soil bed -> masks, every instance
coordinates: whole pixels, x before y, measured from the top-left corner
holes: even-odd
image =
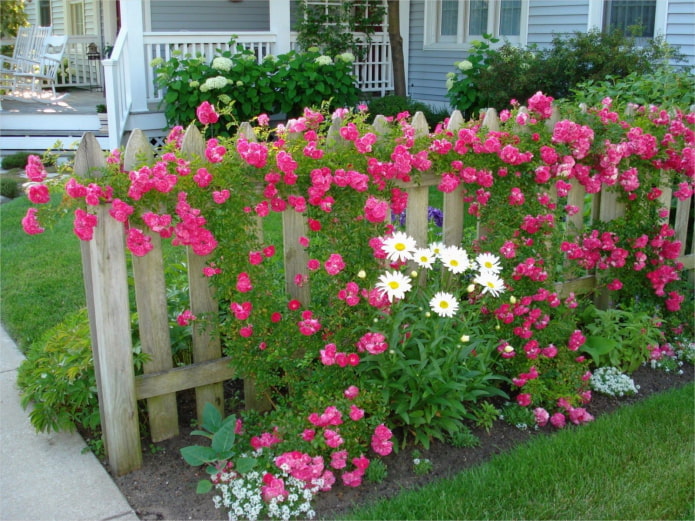
[[[183,461],[179,451],[182,447],[194,444],[204,444],[204,438],[190,435],[195,406],[190,393],[181,393],[179,399],[180,433],[178,437],[155,444],[145,438],[142,442],[143,450],[143,468],[126,475],[113,479],[142,521],[157,520],[221,520],[227,518],[226,512],[214,508],[211,494],[199,495],[194,491],[198,480],[206,477],[204,470],[191,467]],[[336,519],[355,506],[393,496],[404,489],[418,487],[436,479],[453,474],[486,461],[495,454],[506,451],[534,436],[552,433],[554,429],[546,428],[535,431],[523,431],[498,420],[489,434],[479,429],[473,431],[481,441],[479,447],[458,449],[441,443],[433,443],[429,451],[420,450],[421,455],[433,462],[433,471],[421,477],[413,472],[411,450],[406,450],[383,459],[388,467],[388,478],[380,484],[366,483],[355,489],[336,484],[332,491],[318,495],[314,506],[318,519]],[[683,385],[693,380],[693,365],[684,365],[682,375],[642,367],[632,375],[640,393],[635,396],[617,399],[594,393],[588,409],[591,414],[598,416],[643,399],[654,393]]]

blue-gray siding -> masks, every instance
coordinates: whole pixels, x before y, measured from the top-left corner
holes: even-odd
[[[152,30],[165,32],[174,31],[269,31],[269,0],[245,0],[241,2],[231,2],[227,0],[151,0],[151,10]]]
[[[551,43],[554,34],[580,31],[585,32],[588,26],[588,0],[579,0],[558,2],[551,0],[532,0],[529,5],[528,44],[537,44],[541,47]]]
[[[668,43],[675,46],[678,46],[681,52],[686,55],[691,66],[695,65],[695,3],[691,0],[671,0],[667,14],[665,38]]]

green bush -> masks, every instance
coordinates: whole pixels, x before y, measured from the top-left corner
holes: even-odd
[[[2,168],[6,170],[17,168],[24,168],[27,163],[28,157],[30,154],[26,152],[17,152],[10,155],[6,156],[2,158]]]
[[[0,178],[0,195],[11,199],[15,198],[19,195],[20,191],[20,184],[18,180],[11,178]]]
[[[494,46],[500,40],[485,34],[483,40],[472,42],[472,50],[466,59],[456,63],[456,71],[448,74],[447,81],[448,97],[453,107],[473,115],[481,109],[493,107],[499,110],[509,107],[509,99],[515,99],[524,104],[535,92],[540,91],[557,99],[567,98],[583,82],[601,82],[610,76],[614,81],[631,75],[635,78],[655,73],[670,62],[684,61],[683,55],[659,37],[650,40],[644,45],[640,45],[636,40],[617,31],[605,32],[594,30],[586,33],[559,34],[554,36],[551,48],[541,49],[534,45],[520,47],[507,43],[498,48]]]
[[[685,109],[695,104],[695,76],[692,69],[679,69],[668,66],[664,66],[649,74],[633,72],[622,78],[610,76],[600,81],[590,80],[580,83],[573,90],[573,102],[586,104],[588,106],[599,106],[604,98],[611,98],[613,102],[613,107],[623,109],[630,103],[646,106],[654,105],[667,109],[673,107],[679,107]]]
[[[229,51],[220,52],[208,63],[203,58],[177,55],[165,62],[160,59],[152,62],[156,72],[156,84],[166,91],[163,98],[164,112],[169,125],[186,125],[196,121],[196,108],[205,101],[219,108],[220,120],[211,128],[214,134],[229,135],[240,122],[248,121],[263,113],[269,114],[284,113],[289,117],[299,117],[305,107],[319,108],[327,102],[328,108],[351,107],[359,101],[360,93],[352,73],[353,54],[345,53],[332,57],[320,54],[315,48],[300,53],[293,51],[277,56],[269,55],[259,64],[254,53],[237,44],[235,52]]]
[[[31,423],[37,431],[73,431],[77,426],[90,431],[98,430],[100,426],[100,418],[95,374],[94,370],[88,314],[85,307],[66,316],[64,321],[46,332],[40,339],[29,347],[26,353],[26,358],[19,367],[17,383],[21,394],[21,404],[25,409],[32,403],[32,409],[29,415]],[[136,348],[134,352],[134,362],[136,370],[140,370],[146,357]]]
[[[431,129],[450,115],[448,110],[438,110],[427,104],[413,100],[407,97],[394,95],[387,95],[382,97],[371,99],[368,104],[369,113],[372,118],[376,115],[390,116],[394,116],[407,111],[411,116],[419,111],[424,114]]]
[[[30,421],[37,431],[73,431],[78,424],[93,430],[99,426],[100,420],[96,384],[92,356],[88,315],[84,308],[67,316],[65,321],[46,332],[41,339],[30,346],[26,354],[26,358],[19,367],[17,382],[21,392],[21,405],[25,408],[32,402],[33,407],[30,413]]]

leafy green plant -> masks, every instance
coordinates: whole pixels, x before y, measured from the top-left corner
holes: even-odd
[[[530,408],[521,406],[515,403],[508,403],[501,409],[501,417],[505,422],[518,428],[524,430],[536,425],[536,421],[533,412]]]
[[[590,305],[583,313],[582,318],[588,333],[585,344],[580,349],[592,357],[593,362],[598,366],[612,366],[629,375],[643,363],[649,359],[650,353],[648,346],[653,345],[659,345],[663,340],[663,333],[657,325],[659,320],[644,312],[634,312],[629,310],[613,309],[602,310]]]
[[[577,103],[583,103],[589,106],[598,106],[606,97],[611,99],[615,108],[624,110],[630,104],[646,106],[655,105],[666,109],[674,107],[683,109],[695,104],[695,77],[692,68],[677,68],[665,65],[650,73],[632,72],[625,77],[607,76],[601,80],[589,80],[580,83],[572,89],[572,102]]]
[[[500,412],[490,401],[482,401],[474,411],[473,413],[474,421],[476,426],[485,429],[485,431],[489,433],[493,426],[495,421],[500,417]]]
[[[180,450],[182,457],[189,465],[196,466],[206,465],[206,471],[212,476],[224,470],[228,462],[234,458],[234,468],[236,472],[243,474],[253,469],[256,464],[256,459],[248,457],[238,457],[234,449],[236,439],[237,421],[236,416],[232,415],[223,418],[218,409],[210,403],[206,403],[204,407],[202,422],[199,429],[192,431],[193,435],[204,436],[210,440],[210,446],[194,445],[185,447]],[[212,482],[206,478],[198,482],[197,493],[206,493],[212,490]]]
[[[433,464],[428,458],[424,458],[418,449],[412,452],[413,462],[413,470],[416,475],[425,475],[431,472],[433,468]]]
[[[401,113],[407,112],[412,116],[418,111],[424,114],[430,127],[433,128],[449,116],[448,110],[438,110],[425,103],[413,100],[407,97],[390,94],[385,96],[371,99],[368,103],[368,109],[371,117],[378,115],[393,117]]]
[[[32,408],[29,414],[31,423],[37,431],[73,431],[78,424],[88,429],[98,429],[100,421],[96,384],[93,365],[88,316],[85,308],[67,316],[63,322],[45,333],[40,340],[31,345],[26,353],[26,358],[19,367],[17,381],[21,394],[21,404],[25,409],[32,403]]]
[[[0,195],[12,199],[17,197],[20,193],[20,188],[19,190],[20,182],[16,179],[2,177],[4,178],[0,178]]]
[[[66,316],[64,321],[45,332],[41,338],[28,347],[25,358],[19,368],[17,381],[21,394],[21,405],[25,408],[32,404],[29,415],[31,423],[37,431],[72,431],[77,427],[90,431],[98,431],[100,427],[100,419],[95,375],[94,371],[88,315],[87,309],[83,308]],[[139,345],[133,349],[135,370],[140,371],[148,356],[140,351]]]
[[[476,447],[480,445],[480,439],[474,434],[470,428],[462,424],[461,428],[454,432],[447,433],[445,440],[447,443],[457,448],[465,448]]]
[[[388,474],[388,468],[386,464],[381,460],[373,460],[370,464],[365,474],[366,480],[372,483],[381,483],[387,478]]]
[[[7,170],[15,168],[24,168],[27,163],[28,158],[30,154],[26,152],[18,152],[2,157],[2,168]]]

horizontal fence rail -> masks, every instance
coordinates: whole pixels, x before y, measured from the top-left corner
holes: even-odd
[[[97,208],[98,223],[93,241],[82,243],[83,268],[99,394],[102,429],[110,464],[116,474],[124,474],[140,467],[142,463],[137,408],[137,400],[146,400],[152,440],[159,441],[179,434],[175,392],[195,387],[198,416],[207,401],[223,409],[223,382],[236,376],[229,358],[223,357],[219,337],[211,334],[210,328],[193,323],[193,365],[173,368],[169,333],[164,265],[160,236],[150,234],[154,248],[145,257],[133,257],[133,276],[143,353],[150,355],[142,376],[134,376],[130,327],[130,314],[123,225],[110,217],[108,204]],[[288,246],[284,252],[284,272],[288,297],[310,302],[309,285],[293,285],[294,277],[305,269],[309,252],[298,246],[299,238],[306,235],[306,218],[292,209],[283,211],[283,243]],[[400,187],[408,192],[408,211],[406,215],[405,231],[421,245],[427,242],[427,215],[430,187],[438,184],[441,178],[434,173],[425,173],[419,182],[401,183]],[[599,220],[609,221],[621,216],[624,210],[613,192],[605,191],[587,199],[583,188],[575,180],[567,202],[585,210],[570,218],[579,234],[583,229],[583,214],[588,214]],[[202,274],[207,258],[198,256],[188,250],[190,310],[195,316],[217,316],[218,306],[208,282]],[[443,242],[458,246],[463,241],[465,205],[461,186],[454,191],[443,195]],[[75,175],[92,176],[105,166],[105,159],[94,136],[88,132],[81,141],[75,159]],[[688,271],[695,269],[695,250],[685,251],[691,214],[692,196],[684,201],[677,201],[674,226],[676,239],[683,242],[679,260]],[[126,171],[136,167],[136,162],[148,164],[154,162],[155,152],[144,134],[138,129],[131,134],[124,153],[124,167]],[[199,130],[193,124],[186,130],[181,149],[181,157],[204,157],[205,141]],[[590,275],[578,279],[565,281],[555,288],[565,297],[570,292],[585,293],[595,288],[595,278]],[[430,132],[423,114],[417,112],[412,121],[418,135]],[[499,127],[499,121],[493,111],[489,111],[482,124],[492,131]],[[465,121],[457,110],[449,120],[449,130],[459,129]],[[671,207],[671,189],[666,187],[661,195],[663,204]],[[242,124],[240,131],[251,140],[256,139],[248,124]],[[339,139],[340,120],[335,120],[329,134]],[[384,123],[383,116],[376,116],[373,126],[376,134]],[[256,399],[247,393],[247,406]],[[256,233],[263,233],[258,220]]]

